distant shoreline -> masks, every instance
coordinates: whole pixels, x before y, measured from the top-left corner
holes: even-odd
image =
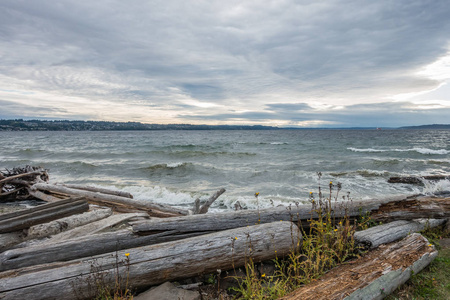
[[[258,125],[204,125],[182,124],[149,124],[137,122],[122,122],[100,121],[81,121],[59,120],[34,120],[12,119],[10,120],[0,120],[0,131],[149,131],[172,130],[381,130],[386,129],[390,130],[401,129],[450,129],[450,124],[437,124],[427,125],[384,128],[372,127],[358,127],[328,128],[324,127],[320,128],[314,127],[310,128],[292,127],[282,127]]]

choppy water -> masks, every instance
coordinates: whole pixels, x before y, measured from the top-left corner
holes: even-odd
[[[450,190],[450,181],[444,181],[423,187],[408,185],[387,183],[388,177],[406,175],[429,175],[450,174],[450,130],[282,130],[278,131],[149,131],[97,132],[0,132],[0,169],[26,165],[39,165],[49,169],[52,182],[82,183],[115,188],[131,192],[137,198],[180,206],[191,206],[197,197],[207,198],[210,194],[222,187],[228,189],[215,205],[215,209],[231,208],[237,200],[245,207],[256,208],[255,192],[260,192],[259,203],[261,207],[307,200],[310,191],[316,192],[318,184],[317,172],[323,172],[322,183],[326,185],[331,181],[342,183],[343,194],[350,192],[352,199],[366,199],[393,195]]]

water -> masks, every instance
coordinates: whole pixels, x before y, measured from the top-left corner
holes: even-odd
[[[147,131],[73,132],[0,132],[0,169],[28,165],[41,166],[50,170],[51,182],[79,183],[119,189],[130,192],[137,198],[183,207],[191,207],[196,198],[204,199],[222,187],[228,189],[213,206],[214,210],[231,209],[238,200],[243,207],[256,208],[257,204],[254,193],[259,191],[259,207],[307,201],[309,192],[317,192],[318,182],[317,172],[322,172],[321,184],[327,186],[330,181],[343,183],[341,195],[349,194],[355,200],[416,193],[430,193],[443,190],[450,190],[450,182],[426,183],[425,187],[403,184],[390,184],[386,182],[390,176],[450,174],[450,130],[279,130],[273,131]]]

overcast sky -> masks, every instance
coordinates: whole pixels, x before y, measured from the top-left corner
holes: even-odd
[[[151,123],[232,124],[256,124],[282,126],[330,127],[373,126],[382,127],[450,122],[450,0],[402,0],[250,1],[96,0],[0,0],[0,119],[20,118],[131,121]]]

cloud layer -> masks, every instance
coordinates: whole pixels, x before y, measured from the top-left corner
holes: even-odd
[[[448,123],[450,104],[448,82],[450,78],[450,20],[450,7],[445,0],[315,1],[114,1],[35,1],[5,0],[0,2],[0,118],[22,117],[29,118],[80,119],[134,121],[157,123],[260,124],[288,126],[395,126],[428,123]]]

